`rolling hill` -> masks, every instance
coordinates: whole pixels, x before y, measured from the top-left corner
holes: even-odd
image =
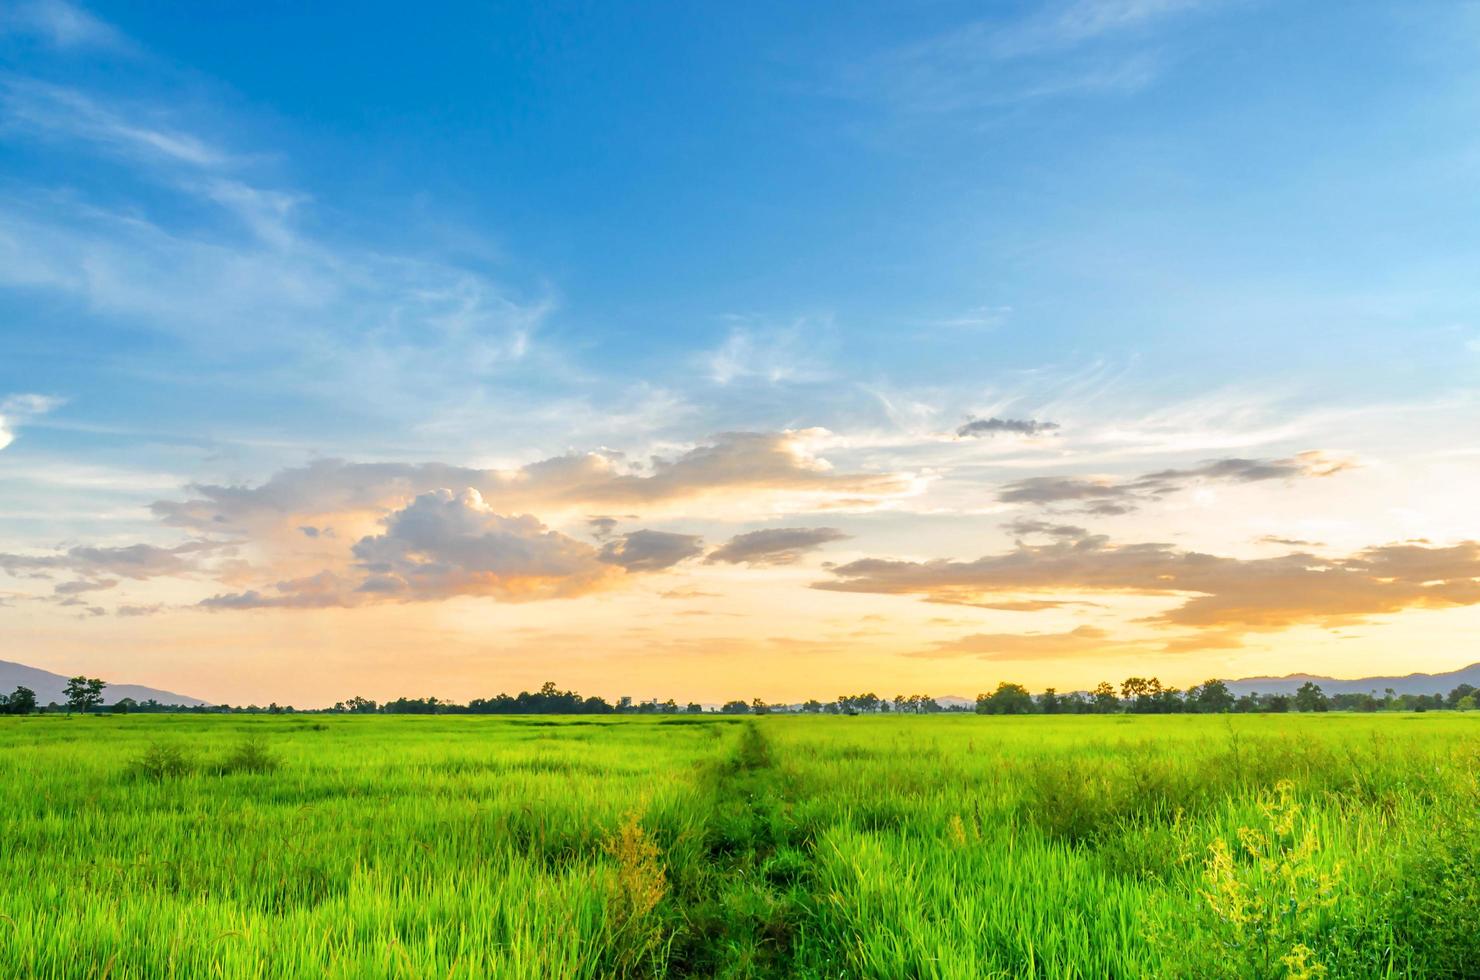
[[[1231,692],[1238,695],[1254,692],[1268,694],[1294,694],[1305,682],[1314,682],[1328,695],[1347,693],[1376,693],[1381,696],[1386,689],[1392,689],[1397,695],[1447,693],[1463,682],[1480,688],[1480,662],[1453,671],[1433,674],[1415,673],[1398,676],[1378,676],[1349,679],[1299,673],[1276,677],[1268,676],[1243,678],[1226,682]]]
[[[0,661],[0,694],[8,694],[20,685],[35,691],[38,704],[65,703],[64,688],[68,678],[62,675],[10,661]],[[206,704],[201,699],[139,685],[110,683],[104,692],[105,702],[111,704],[124,698],[130,698],[142,702],[152,698],[160,703],[192,706]]]

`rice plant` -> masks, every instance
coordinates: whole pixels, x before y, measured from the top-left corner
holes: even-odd
[[[105,717],[80,725],[52,716],[0,719],[0,975],[21,977],[700,976],[805,977],[1480,976],[1480,717],[1461,714],[1355,716],[1176,717],[765,717],[724,725],[625,717],[568,720],[483,717]]]

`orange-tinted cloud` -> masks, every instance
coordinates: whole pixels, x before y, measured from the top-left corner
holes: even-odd
[[[1467,541],[1448,548],[1408,544],[1368,548],[1345,557],[1325,558],[1303,553],[1249,560],[1185,551],[1159,543],[1108,545],[1090,536],[1077,540],[1059,538],[1040,545],[1020,543],[1014,550],[965,562],[942,560],[920,562],[865,559],[831,569],[837,580],[815,583],[816,588],[835,591],[911,595],[938,602],[978,604],[1004,594],[1086,592],[1181,596],[1181,603],[1151,620],[1160,625],[1232,632],[1279,629],[1305,624],[1337,625],[1412,608],[1436,608],[1480,604],[1480,543]]]
[[[238,608],[347,606],[380,601],[424,601],[471,595],[514,601],[573,597],[606,588],[626,572],[617,562],[605,561],[593,546],[549,529],[531,515],[506,516],[495,513],[474,488],[457,493],[444,489],[424,493],[383,520],[383,533],[365,536],[353,545],[353,567],[344,571],[327,570],[311,576],[277,583],[269,592],[255,591],[210,597],[201,604],[212,609]]]
[[[797,491],[850,496],[895,495],[909,490],[909,480],[895,473],[840,473],[808,449],[814,429],[765,433],[731,432],[672,458],[655,458],[645,465],[628,464],[619,454],[590,453],[556,457],[511,470],[480,469],[443,464],[355,463],[329,459],[282,471],[258,486],[193,485],[188,501],[156,501],[151,509],[167,524],[218,533],[239,533],[284,523],[303,524],[301,517],[345,513],[377,513],[432,490],[463,487],[476,489],[486,502],[503,513],[573,507],[638,506],[713,495]]]
[[[1085,625],[1063,633],[1018,633],[974,634],[939,643],[927,650],[907,654],[919,658],[947,658],[968,656],[991,661],[1017,661],[1041,659],[1056,659],[1101,653],[1108,647],[1116,646],[1109,633],[1101,628]]]
[[[0,570],[10,575],[40,575],[48,577],[54,573],[71,573],[94,579],[110,575],[135,580],[184,575],[200,570],[199,559],[205,553],[222,550],[224,546],[219,542],[191,541],[169,548],[140,544],[117,547],[78,546],[56,554],[38,556],[0,553]]]

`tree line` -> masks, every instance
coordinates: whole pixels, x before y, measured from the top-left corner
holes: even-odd
[[[1222,680],[1212,679],[1183,691],[1163,685],[1157,678],[1129,677],[1117,687],[1104,681],[1091,690],[1059,694],[1053,687],[1035,695],[1019,683],[1001,682],[993,692],[977,695],[974,705],[945,705],[923,693],[883,698],[871,692],[839,696],[827,703],[813,698],[799,704],[769,703],[759,698],[726,701],[717,711],[727,715],[802,714],[925,714],[974,711],[979,714],[1133,714],[1260,712],[1386,711],[1475,710],[1480,689],[1462,682],[1447,694],[1397,694],[1392,691],[1326,695],[1315,682],[1306,682],[1292,695],[1250,693],[1236,697]],[[416,698],[401,697],[383,703],[357,696],[335,703],[331,708],[306,711],[359,714],[701,714],[707,710],[700,703],[619,698],[614,703],[598,696],[584,696],[547,681],[538,691],[474,699],[464,704],[432,697]],[[125,698],[105,706],[106,681],[80,676],[69,679],[64,691],[65,703],[38,706],[35,692],[21,685],[9,695],[0,694],[0,714],[27,714],[39,711],[88,713],[103,707],[114,713],[295,713],[300,711],[290,706],[175,705]]]
[[[1307,681],[1292,695],[1249,693],[1236,697],[1222,680],[1212,679],[1183,691],[1162,685],[1157,678],[1127,677],[1117,690],[1110,682],[1102,682],[1090,691],[1060,694],[1052,687],[1035,696],[1020,684],[1001,682],[994,692],[977,695],[975,711],[982,714],[1214,713],[1359,711],[1400,710],[1474,710],[1477,705],[1477,687],[1463,683],[1448,692],[1429,695],[1399,694],[1388,688],[1380,698],[1375,692],[1327,694],[1315,682]]]
[[[103,680],[79,675],[70,679],[64,689],[65,707],[68,711],[77,710],[84,713],[103,704],[103,692],[107,685]],[[9,695],[0,694],[0,714],[24,715],[39,710],[38,701],[35,691],[24,686],[19,686]],[[53,709],[58,710],[62,707],[53,703],[43,710]]]

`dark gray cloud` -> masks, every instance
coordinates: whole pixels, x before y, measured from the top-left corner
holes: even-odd
[[[588,519],[587,523],[591,530],[592,536],[599,541],[603,541],[609,538],[614,532],[619,523],[618,519],[610,516],[596,516]]]
[[[1005,419],[993,417],[988,419],[970,419],[956,430],[957,437],[989,437],[1001,434],[1011,434],[1034,436],[1052,432],[1061,428],[1058,423],[1025,419]]]
[[[807,553],[835,541],[844,540],[851,537],[838,529],[827,527],[808,528],[806,527],[765,529],[741,534],[734,537],[707,557],[706,562],[744,563],[755,565],[773,565],[794,563]]]
[[[598,553],[598,560],[623,567],[630,572],[648,572],[664,570],[703,552],[703,544],[700,536],[643,529],[625,534],[606,543]]]
[[[53,587],[54,594],[61,596],[77,595],[88,592],[108,590],[117,586],[120,582],[115,579],[98,579],[94,580],[81,580],[59,583]]]
[[[152,616],[165,610],[165,606],[161,604],[137,605],[131,604],[118,606],[115,610],[115,615],[124,618]]]
[[[1046,537],[1058,541],[1070,543],[1079,548],[1098,548],[1109,542],[1107,535],[1093,534],[1086,529],[1077,525],[1057,524],[1039,520],[1021,519],[1004,524],[1004,529],[1016,538],[1021,539],[1036,536]]]
[[[1144,503],[1156,500],[1199,482],[1210,481],[1242,483],[1327,477],[1345,471],[1354,465],[1349,461],[1330,457],[1320,452],[1311,451],[1282,459],[1258,459],[1230,458],[1211,460],[1192,468],[1159,470],[1126,480],[1074,477],[1033,477],[1007,484],[999,491],[998,499],[1003,502],[1045,506],[1064,503],[1079,504],[1084,512],[1102,516],[1115,516],[1131,512]]]

